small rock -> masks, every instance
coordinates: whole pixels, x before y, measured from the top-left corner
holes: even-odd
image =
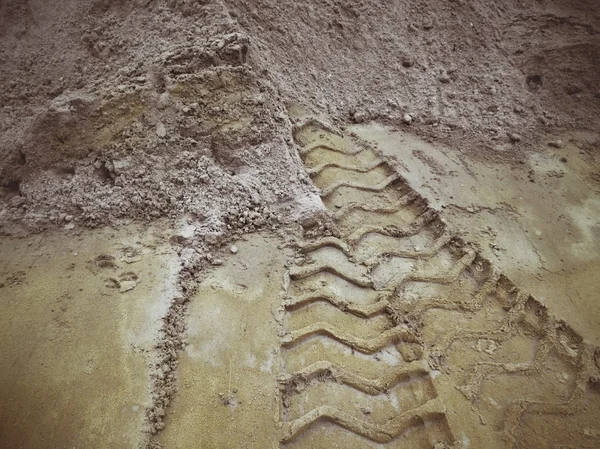
[[[412,123],[413,119],[411,115],[407,113],[406,112],[403,116],[402,120],[405,124],[409,125]]]
[[[510,132],[512,133],[507,134],[511,142],[516,143],[521,141],[522,139],[522,138],[519,134]]]
[[[218,266],[223,264],[222,260],[217,258],[218,259],[213,259],[211,263],[213,264],[211,265]]]
[[[180,305],[185,303],[186,301],[187,303],[187,298],[182,296],[178,297],[177,297],[173,300],[175,304],[179,304]]]
[[[234,245],[230,247],[232,248],[230,249],[232,254],[236,254],[238,252],[238,248]]]
[[[100,169],[103,165],[102,161],[98,160],[96,160],[93,165],[95,169]]]
[[[411,56],[404,56],[402,59],[402,66],[406,68],[408,68],[412,67],[415,63],[415,59]]]
[[[67,230],[71,230],[75,228],[75,224],[71,222],[70,222],[64,226],[64,229]]]
[[[161,122],[158,122],[156,128],[156,133],[158,137],[162,138],[166,137],[166,129],[165,125]]]
[[[367,121],[368,117],[368,113],[365,111],[360,110],[362,111],[355,111],[352,115],[352,121],[357,124],[363,123],[363,122]]]
[[[159,96],[158,103],[157,105],[159,109],[163,109],[168,106],[168,105],[170,101],[170,96],[168,92],[164,92]]]
[[[125,280],[120,282],[119,292],[122,293],[132,290],[137,286],[137,282],[134,280]]]
[[[569,160],[565,157],[561,157],[560,160],[560,162],[565,163],[569,162],[567,161]]]
[[[74,217],[71,215],[65,215],[64,220],[64,221],[69,222],[71,222],[72,221]]]
[[[559,140],[549,142],[548,145],[548,146],[556,148],[558,148],[558,149],[563,147],[563,143],[562,140],[559,139]]]
[[[449,76],[445,70],[438,76],[438,80],[442,83],[449,83],[451,80]]]
[[[113,163],[113,169],[115,174],[118,175],[125,173],[129,168],[130,167],[130,163],[128,160],[124,159],[125,160],[114,160]]]

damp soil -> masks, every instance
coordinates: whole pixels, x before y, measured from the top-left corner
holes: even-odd
[[[285,448],[595,448],[600,446],[600,307],[597,302],[600,267],[599,61],[600,18],[595,1],[413,1],[133,0],[0,1],[0,349],[1,447],[130,447],[142,449],[204,447]]]

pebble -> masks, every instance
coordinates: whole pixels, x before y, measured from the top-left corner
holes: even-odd
[[[234,245],[230,247],[232,248],[230,249],[232,254],[236,254],[238,252],[238,248]]]
[[[124,173],[128,170],[130,166],[130,162],[127,160],[114,160],[113,163],[113,170],[116,175],[119,175]]]
[[[352,114],[352,118],[353,122],[358,124],[367,121],[368,117],[368,115],[366,111],[357,111]]]
[[[166,129],[165,125],[161,122],[158,122],[156,128],[156,133],[158,137],[162,138],[166,137]]]
[[[407,113],[406,112],[403,116],[402,121],[406,124],[410,125],[412,123],[413,119],[411,115]]]
[[[165,92],[160,95],[157,105],[160,110],[164,109],[169,104],[170,100],[170,96],[168,92]]]
[[[137,286],[137,282],[133,280],[126,280],[120,282],[119,292],[122,293],[132,290]]]
[[[449,83],[451,80],[447,73],[444,71],[443,73],[438,76],[438,80],[442,83]]]
[[[559,140],[549,142],[548,145],[548,146],[556,148],[561,148],[563,147],[563,143],[562,140],[559,139]]]
[[[408,68],[412,67],[415,63],[415,59],[411,56],[404,56],[402,60],[402,66],[406,68]]]
[[[510,132],[508,135],[509,139],[514,143],[519,142],[523,139],[522,138],[519,134]]]

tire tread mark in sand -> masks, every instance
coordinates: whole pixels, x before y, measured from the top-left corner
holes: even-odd
[[[404,226],[390,225],[385,226],[371,225],[362,225],[353,231],[351,233],[348,237],[349,242],[354,246],[369,234],[375,233],[387,236],[399,238],[412,236],[418,234],[421,230],[432,222],[438,217],[437,212],[429,210],[422,214],[413,222]]]
[[[295,388],[300,384],[304,385],[314,381],[323,381],[323,379],[331,379],[343,384],[348,385],[364,393],[371,395],[377,395],[388,391],[402,380],[413,375],[421,375],[426,374],[430,371],[423,360],[408,363],[406,366],[396,367],[381,377],[374,379],[369,379],[351,372],[331,362],[325,361],[319,361],[297,372],[288,375],[282,376],[279,380],[282,385]]]
[[[286,334],[282,337],[282,345],[285,347],[295,345],[304,340],[317,335],[323,335],[340,342],[360,352],[367,354],[372,354],[382,349],[389,344],[395,344],[403,342],[413,343],[417,341],[418,337],[410,330],[399,327],[394,327],[385,331],[378,336],[370,339],[366,339],[355,336],[326,322],[317,322],[299,330],[293,331]]]
[[[430,365],[437,366],[447,355],[455,342],[482,339],[494,340],[501,343],[517,335],[527,336],[537,342],[535,353],[531,362],[519,363],[481,361],[471,366],[466,383],[456,387],[476,406],[486,377],[503,375],[522,376],[539,374],[552,353],[567,361],[575,374],[572,392],[567,400],[543,401],[515,398],[508,401],[503,422],[504,437],[509,447],[514,448],[519,445],[519,436],[523,416],[555,414],[574,415],[585,410],[585,398],[589,386],[599,382],[600,349],[584,342],[568,324],[551,316],[544,306],[533,297],[525,295],[503,275],[490,268],[472,299],[431,298],[420,301],[409,314],[418,316],[430,310],[455,310],[470,313],[480,310],[487,299],[503,285],[516,295],[515,301],[504,307],[506,314],[504,322],[489,329],[475,330],[451,329],[435,341],[429,343],[431,350],[429,354]],[[405,430],[407,423],[417,416],[422,417],[429,414],[418,409],[404,413],[398,417],[400,424],[388,427],[357,420],[330,406],[322,406],[291,423],[285,423],[283,442],[293,437],[303,428],[318,420],[325,420],[381,443],[390,441]],[[324,246],[332,246],[342,250],[347,257],[354,259],[353,249],[368,233],[377,233],[400,239],[417,234],[429,224],[439,218],[436,212],[428,208],[411,225],[381,227],[365,225],[353,231],[347,241],[330,237],[300,244],[301,251],[309,252]],[[411,283],[457,284],[462,272],[482,264],[491,267],[490,263],[467,245],[463,245],[452,268],[443,275],[426,275],[416,272],[390,280],[384,289],[389,292]],[[388,250],[375,255],[374,266],[391,257],[426,260],[433,257],[454,240],[443,226],[442,237],[426,251],[408,251]],[[374,189],[380,191],[401,187],[405,199],[427,203],[398,175],[393,182],[372,186],[340,180],[323,193],[328,194],[343,186],[370,191]],[[394,208],[351,203],[342,206],[334,215],[336,220],[356,209],[369,213],[395,213]],[[337,338],[348,337],[343,331],[328,327],[323,323],[316,323],[307,329],[296,331],[296,338],[304,338],[310,334],[329,334]],[[295,305],[322,299],[349,313],[364,313],[365,309],[348,309],[345,301],[319,294],[296,299]],[[294,135],[308,149],[316,143],[302,134],[307,125],[320,128],[324,134],[331,128],[315,120],[309,120],[295,128]],[[442,417],[445,413],[440,399],[436,398],[425,404],[424,409],[431,403],[441,404],[435,413]],[[540,324],[536,327],[527,320],[528,314],[539,318]],[[352,154],[343,148],[337,148],[338,153]],[[372,342],[364,347],[374,348],[379,345]],[[343,136],[338,130],[336,136]],[[318,167],[328,166],[326,162]],[[297,309],[290,306],[290,312]],[[366,168],[376,163],[372,161]]]
[[[334,214],[334,219],[339,220],[351,212],[357,210],[361,210],[367,212],[374,212],[382,214],[391,214],[399,212],[404,207],[415,201],[417,197],[414,193],[410,192],[404,196],[396,203],[385,206],[381,206],[368,204],[350,203],[337,210]]]
[[[384,190],[390,184],[395,181],[399,178],[399,174],[393,173],[395,174],[390,175],[383,180],[379,183],[372,185],[368,184],[364,184],[346,180],[338,181],[327,187],[322,190],[321,196],[326,197],[330,195],[340,188],[352,188],[372,192],[379,192]]]
[[[417,426],[424,421],[438,419],[445,417],[445,409],[438,397],[430,400],[421,406],[409,411],[400,414],[384,424],[375,424],[360,420],[334,407],[328,406],[321,406],[312,410],[303,416],[293,421],[283,423],[283,431],[282,442],[288,442],[295,438],[303,429],[321,420],[330,422],[378,443],[388,443],[405,432],[413,426]]]
[[[288,311],[292,311],[316,302],[327,302],[336,307],[340,310],[362,318],[369,318],[385,312],[389,305],[388,294],[382,294],[375,303],[365,305],[356,303],[352,301],[340,298],[336,295],[325,291],[315,291],[317,292],[308,293],[301,296],[287,298],[284,302],[284,306]]]
[[[360,287],[373,287],[373,281],[365,277],[359,277],[352,274],[344,272],[341,268],[338,268],[327,263],[318,263],[300,267],[291,267],[289,274],[291,279],[295,280],[307,278],[316,275],[320,273],[327,272],[332,274]]]
[[[351,164],[347,164],[334,162],[330,162],[324,163],[309,169],[307,169],[307,173],[311,176],[316,175],[328,168],[336,168],[349,171],[354,171],[360,173],[367,173],[385,164],[385,161],[375,160],[370,164],[363,167],[358,166]]]
[[[382,366],[378,371],[383,373],[379,379],[368,379],[349,372],[329,361],[321,360],[295,373],[281,376],[280,385],[283,408],[294,389],[294,384],[328,380],[342,384],[351,389],[375,395],[387,390],[404,378],[417,374],[428,375],[429,370],[421,356],[405,355],[410,353],[401,349],[403,345],[418,343],[420,337],[407,326],[394,322],[389,306],[389,291],[378,292],[369,276],[356,276],[336,263],[320,261],[298,267],[292,267],[289,272],[290,282],[301,282],[321,273],[329,273],[360,288],[377,292],[377,298],[374,303],[368,304],[353,301],[349,298],[342,298],[326,289],[313,290],[309,293],[293,295],[289,294],[284,300],[284,307],[287,313],[301,313],[308,306],[316,302],[326,303],[342,312],[367,320],[377,315],[385,313],[392,326],[373,338],[365,338],[326,322],[314,322],[302,328],[289,331],[282,336],[282,349],[286,350],[299,345],[309,338],[323,338],[334,340],[363,354],[374,354],[391,344],[395,345],[408,363],[399,367]],[[333,404],[324,404],[316,407],[296,419],[282,422],[282,444],[296,439],[305,430],[318,421],[328,422],[378,443],[389,443],[409,429],[421,425],[424,421],[445,419],[445,409],[439,398],[434,397],[414,409],[406,411],[383,423],[373,423],[352,416]],[[346,256],[350,265],[355,262],[353,247],[368,233],[377,232],[385,235],[402,236],[415,234],[438,217],[434,212],[426,211],[404,227],[361,227],[355,230],[349,239],[327,237],[316,240],[298,242],[298,250],[306,255],[325,247],[337,248]],[[395,203],[383,205],[353,203],[344,205],[336,212],[335,219],[339,220],[355,210],[376,214],[391,214],[399,212],[419,198],[414,192],[409,191]],[[396,192],[401,190],[391,186],[397,182],[399,175],[395,173],[376,185],[365,184],[341,179],[321,191],[324,198],[342,187],[371,192],[381,192],[392,188]],[[381,160],[373,160],[362,168],[359,162],[354,165],[325,162],[315,167],[309,175],[315,176],[326,168],[333,166],[360,173],[367,173],[377,167],[388,164]],[[315,148],[323,148],[348,155],[357,154],[357,151],[322,144],[318,140],[305,142],[300,156],[305,156]],[[295,136],[305,128],[311,127],[310,132],[319,136],[330,131],[331,127],[326,125],[317,130],[321,122],[309,120],[295,129]],[[444,435],[445,442],[452,443],[456,440],[451,435]],[[422,254],[423,258],[429,258],[434,248]],[[409,254],[418,259],[419,253]],[[408,384],[401,387],[411,389]]]

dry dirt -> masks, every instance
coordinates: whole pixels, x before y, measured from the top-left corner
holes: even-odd
[[[57,0],[0,0],[0,363],[0,447],[13,448],[420,448],[600,448],[600,90],[596,79],[600,64],[600,10],[595,0],[414,1],[134,0]]]

